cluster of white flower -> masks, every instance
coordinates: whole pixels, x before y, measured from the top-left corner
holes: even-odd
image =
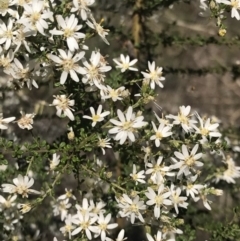
[[[240,15],[238,11],[239,9],[240,11],[240,1],[238,0],[214,0],[216,1],[211,4],[223,4],[228,6],[231,7],[231,17],[233,18],[237,18],[235,19],[240,20]],[[208,8],[208,5],[206,4],[206,0],[200,0],[200,8],[204,10],[205,12]]]
[[[61,220],[65,222],[64,226],[59,229],[65,237],[66,235],[70,240],[72,236],[74,236],[80,233],[84,233],[89,240],[96,237],[100,236],[102,241],[104,241],[107,239],[107,235],[111,229],[115,229],[118,225],[117,223],[110,223],[112,218],[110,213],[105,215],[106,210],[104,208],[106,205],[103,201],[95,202],[92,199],[88,201],[86,198],[83,198],[82,205],[76,204],[74,209],[69,209],[72,207],[71,200],[75,201],[76,197],[72,194],[72,190],[67,190],[66,188],[66,193],[58,197],[56,202],[53,206],[53,211],[55,216],[61,215]]]

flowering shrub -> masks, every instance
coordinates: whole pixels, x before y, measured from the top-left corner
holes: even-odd
[[[231,142],[221,132],[220,121],[210,117],[204,117],[192,110],[190,106],[180,106],[178,113],[157,113],[146,108],[149,103],[159,106],[155,100],[158,92],[162,92],[166,81],[163,68],[154,61],[147,59],[147,70],[137,67],[138,59],[122,54],[117,59],[110,56],[103,56],[100,49],[91,50],[87,42],[97,34],[105,44],[110,44],[106,37],[111,33],[97,21],[91,11],[94,0],[65,1],[43,0],[22,1],[12,0],[0,2],[0,25],[1,67],[6,77],[6,82],[1,87],[1,91],[38,88],[39,90],[48,83],[54,86],[54,94],[49,102],[46,100],[45,108],[56,108],[56,116],[62,120],[63,136],[51,142],[39,138],[39,133],[35,133],[34,122],[39,113],[24,113],[19,106],[21,117],[10,117],[3,111],[0,121],[1,136],[0,141],[1,180],[0,211],[0,240],[88,240],[95,239],[103,241],[117,240],[121,241],[127,238],[127,234],[137,225],[144,229],[142,239],[152,240],[193,240],[189,218],[191,214],[205,213],[211,210],[228,185],[232,186],[240,176],[240,168],[234,159],[237,147],[230,149]],[[212,1],[208,2],[214,15],[221,20],[226,9],[231,8],[231,16],[239,20],[240,1]],[[32,134],[31,142],[14,137],[14,128],[16,124]],[[216,240],[235,240],[240,230],[234,226],[229,226],[229,233]],[[208,229],[204,226],[205,230],[210,232],[212,238],[221,237]],[[207,9],[209,5],[204,1],[200,1],[202,9]],[[50,237],[41,235],[47,230]],[[223,31],[223,23],[218,25]],[[214,227],[210,230],[220,230]]]

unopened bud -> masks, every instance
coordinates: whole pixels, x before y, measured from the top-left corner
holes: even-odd
[[[131,197],[134,198],[137,196],[137,192],[134,190],[132,190],[130,194]]]
[[[73,128],[68,129],[71,131],[67,134],[69,140],[73,140],[75,137],[75,135],[72,129]]]
[[[221,36],[222,37],[226,35],[227,32],[226,29],[219,29],[218,33],[220,37]]]
[[[112,172],[107,172],[106,175],[107,178],[111,178],[112,176]]]

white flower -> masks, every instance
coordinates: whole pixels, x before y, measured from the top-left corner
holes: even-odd
[[[63,235],[66,236],[68,235],[68,238],[71,239],[71,234],[72,230],[76,228],[73,224],[72,226],[72,222],[73,218],[69,213],[64,221],[65,222],[65,226],[64,226],[60,228],[60,233],[61,231]]]
[[[98,140],[98,145],[101,149],[104,156],[105,154],[105,149],[103,148],[113,148],[111,146],[110,139],[107,138],[103,139],[98,136],[99,142]]]
[[[100,94],[101,92],[101,98],[105,100],[105,99],[109,99],[110,97],[115,103],[117,100],[121,100],[123,99],[122,94],[125,89],[125,87],[123,87],[123,86],[116,89],[114,89],[107,85],[106,87],[104,86],[103,85]]]
[[[154,122],[152,121],[153,128],[155,132],[155,134],[150,137],[150,140],[155,140],[155,144],[157,148],[158,147],[160,146],[160,141],[164,138],[172,135],[172,132],[168,132],[172,129],[171,128],[170,126],[165,126],[165,124],[163,123],[160,124],[158,128],[156,126]]]
[[[100,201],[96,203],[95,204],[93,200],[88,201],[90,202],[91,211],[90,216],[96,216],[100,214],[101,213],[105,213],[105,209],[102,209],[107,205],[102,201]]]
[[[91,232],[97,233],[98,232],[98,228],[95,226],[92,225],[97,221],[97,217],[90,217],[89,213],[87,211],[84,216],[81,212],[79,212],[73,217],[75,218],[71,221],[75,224],[79,226],[72,232],[72,234],[73,236],[83,231],[85,231],[87,238],[91,240],[92,239],[92,235]]]
[[[168,239],[166,240],[163,236],[161,231],[159,231],[158,230],[157,235],[154,235],[154,239],[149,233],[146,233],[146,234],[148,241],[175,241],[175,239]]]
[[[60,161],[60,155],[58,155],[55,153],[54,152],[52,160],[50,160],[50,170],[52,171],[53,170],[59,165]]]
[[[4,22],[0,19],[0,44],[6,43],[5,44],[4,49],[7,50],[9,49],[13,40],[15,36],[13,35],[16,35],[16,31],[13,31],[13,27],[14,23],[13,19],[10,18],[9,17],[7,27]]]
[[[15,117],[11,117],[5,118],[2,117],[2,114],[0,114],[0,129],[2,129],[3,130],[8,128],[7,124],[15,120]]]
[[[14,4],[14,1],[12,0],[1,0],[0,5],[0,15],[4,16],[3,17],[8,13],[11,15],[15,13],[17,12],[15,11],[10,8],[8,8]]]
[[[57,116],[61,117],[62,113],[66,116],[71,120],[73,121],[75,119],[73,114],[72,111],[75,111],[70,107],[73,106],[74,106],[75,102],[74,100],[70,100],[66,95],[58,95],[53,97],[55,97],[55,99],[53,101],[52,105],[56,107],[57,111]]]
[[[196,176],[192,176],[188,177],[187,184],[186,186],[183,186],[183,189],[186,190],[186,194],[188,198],[189,194],[194,200],[195,198],[195,194],[198,194],[200,189],[201,189],[205,186],[201,184],[194,184],[194,183],[196,180],[198,176],[199,175],[194,175]]]
[[[106,240],[107,241],[123,241],[127,239],[128,238],[124,238],[125,231],[123,228],[119,233],[117,238],[114,240],[107,237]]]
[[[79,77],[78,79],[77,73],[81,74],[85,74],[86,72],[82,67],[81,68],[77,62],[81,59],[82,59],[85,54],[85,52],[80,52],[74,55],[73,52],[69,51],[67,53],[63,50],[62,49],[58,49],[58,51],[60,55],[60,57],[56,56],[57,55],[48,54],[47,57],[56,63],[57,63],[57,66],[60,66],[61,70],[63,71],[60,78],[60,83],[63,85],[66,81],[69,73],[71,78],[71,79],[75,81],[75,82],[79,82]]]
[[[122,73],[129,69],[130,70],[134,71],[138,71],[138,69],[136,68],[130,67],[132,66],[139,60],[135,59],[131,61],[130,62],[130,57],[127,55],[125,58],[123,54],[121,54],[120,57],[121,62],[120,63],[117,59],[113,59],[113,61],[117,64],[116,68],[121,68],[121,71]]]
[[[227,169],[224,171],[216,174],[216,178],[214,179],[215,183],[217,183],[221,180],[223,180],[227,182],[228,183],[236,183],[235,178],[240,178],[240,166],[236,166],[236,164],[233,159],[229,156],[228,155],[225,161],[224,159],[224,163],[228,164],[227,165]]]
[[[111,70],[111,66],[103,65],[101,61],[101,56],[100,52],[94,51],[93,51],[90,58],[90,63],[89,63],[85,60],[83,60],[84,70],[86,72],[82,73],[85,75],[82,79],[82,81],[84,84],[89,83],[90,85],[94,85],[100,89],[101,89],[101,85],[104,81],[105,77],[104,73],[109,71]]]
[[[135,141],[135,137],[134,133],[138,132],[137,131],[137,129],[141,128],[146,125],[148,123],[143,121],[144,117],[142,116],[137,116],[137,118],[134,112],[133,114],[133,109],[131,105],[127,110],[126,115],[120,110],[118,109],[117,111],[118,117],[120,121],[114,119],[110,119],[110,122],[117,126],[109,130],[109,134],[116,134],[115,139],[116,141],[120,140],[120,144],[122,144],[128,139],[133,142]]]
[[[68,47],[70,51],[74,52],[74,51],[79,49],[79,46],[77,40],[83,38],[85,38],[85,34],[79,32],[79,31],[82,27],[82,25],[76,25],[78,24],[78,20],[73,13],[70,17],[66,17],[64,21],[63,17],[61,15],[57,15],[57,20],[62,30],[56,30],[56,29],[49,31],[51,34],[56,35],[63,35],[67,42]]]
[[[145,180],[142,179],[145,179],[144,170],[141,170],[141,171],[137,173],[136,166],[137,165],[133,164],[133,171],[130,175],[132,178],[136,183],[137,186],[138,182],[143,183],[145,183]]]
[[[190,156],[186,145],[182,145],[182,153],[178,152],[174,152],[174,155],[180,160],[179,162],[174,158],[170,158],[176,163],[170,166],[171,169],[178,169],[179,167],[179,171],[177,175],[178,177],[182,175],[183,173],[186,177],[187,176],[192,173],[189,171],[191,170],[196,171],[195,167],[196,168],[203,166],[203,163],[198,161],[196,161],[202,157],[202,153],[197,153],[197,151],[199,146],[197,143],[193,148],[190,154]]]
[[[193,126],[196,131],[196,133],[202,135],[202,137],[217,137],[217,138],[221,136],[221,133],[218,132],[217,129],[219,125],[218,123],[211,124],[211,121],[209,117],[207,120],[202,119],[197,113],[197,115],[200,125],[200,127],[195,126],[195,125]]]
[[[223,3],[225,3],[223,4],[230,5],[232,8],[231,13],[231,17],[234,18],[234,17],[238,20],[240,20],[240,16],[238,11],[236,11],[240,9],[240,1],[238,0],[222,0],[218,2]]]
[[[30,130],[34,127],[32,126],[33,124],[33,119],[35,116],[35,114],[34,113],[30,114],[31,113],[27,114],[23,113],[25,112],[20,112],[22,116],[17,122],[18,126],[22,129],[26,129]]]
[[[148,63],[149,72],[140,72],[143,74],[144,78],[145,81],[150,82],[150,85],[151,89],[155,89],[155,87],[156,83],[159,87],[163,88],[163,85],[161,81],[164,81],[165,79],[166,78],[161,75],[163,74],[162,72],[163,68],[161,67],[156,67],[156,70],[155,67],[155,61],[152,62],[152,65],[149,60]]]
[[[25,39],[28,37],[32,36],[34,33],[34,31],[23,29],[25,28],[23,26],[19,26],[21,27],[16,30],[16,33],[15,37],[13,41],[16,46],[15,51],[13,52],[17,52],[22,44],[23,44],[26,49],[30,54],[31,52],[31,50],[29,46],[29,42]]]
[[[57,198],[59,200],[63,200],[73,198],[71,199],[76,200],[76,198],[72,193],[72,189],[69,189],[69,191],[66,187],[65,190],[65,194],[62,195]]]
[[[175,116],[171,114],[166,116],[166,118],[170,119],[174,119],[173,124],[176,125],[181,125],[185,132],[187,133],[193,129],[195,123],[197,123],[197,121],[193,120],[190,119],[191,115],[190,114],[191,108],[190,106],[184,107],[186,106],[180,106],[179,108],[179,112],[177,116]]]
[[[184,201],[188,200],[187,199],[187,197],[181,196],[180,197],[181,192],[181,188],[179,187],[176,188],[176,190],[173,184],[171,186],[170,192],[171,190],[171,194],[170,198],[172,202],[174,207],[177,214],[179,213],[178,207],[182,207],[187,209],[188,203]]]
[[[111,219],[111,214],[109,213],[105,218],[102,213],[100,213],[97,221],[98,222],[98,226],[97,227],[98,231],[97,234],[100,235],[101,233],[101,241],[105,241],[106,237],[106,231],[107,233],[109,229],[113,229],[117,227],[119,225],[116,223],[109,224],[109,223]]]
[[[0,66],[4,67],[3,68],[3,72],[9,75],[11,74],[10,71],[11,67],[11,63],[14,58],[14,54],[11,48],[6,55],[5,57],[4,52],[2,48],[0,46]]]
[[[89,215],[90,216],[94,216],[96,215],[92,215],[91,210],[92,212],[92,206],[88,204],[88,200],[85,198],[83,198],[82,202],[82,206],[81,206],[78,204],[75,205],[76,209],[77,207],[78,212],[80,212],[84,217],[87,212]]]
[[[95,30],[105,43],[109,45],[109,43],[106,38],[106,35],[108,35],[108,30],[103,28],[101,25],[102,21],[98,24],[92,16],[91,19],[92,22],[91,23],[88,19],[87,21],[88,22],[86,22],[89,27]]]
[[[161,207],[165,207],[165,205],[171,205],[172,203],[172,201],[168,199],[171,194],[171,192],[164,189],[164,185],[162,184],[161,184],[158,189],[158,193],[156,194],[154,190],[150,187],[147,188],[148,190],[149,191],[144,194],[148,197],[149,201],[146,202],[147,205],[155,205],[154,210],[154,216],[158,219],[160,216],[160,209]]]
[[[90,9],[87,7],[90,6],[94,4],[95,0],[73,0],[73,6],[71,10],[71,12],[76,12],[80,13],[81,18],[85,21],[86,20],[88,16],[87,13],[90,12]]]
[[[135,221],[135,218],[137,218],[142,222],[144,223],[144,220],[142,216],[141,211],[144,211],[146,208],[146,206],[143,201],[140,201],[140,197],[138,195],[133,199],[129,198],[129,196],[125,194],[124,193],[120,199],[117,199],[118,203],[118,207],[120,208],[119,215],[122,217],[130,217],[130,220],[133,225]]]
[[[15,201],[17,197],[17,195],[8,196],[8,198],[6,199],[2,196],[0,194],[0,209],[1,213],[4,209],[7,209],[15,206],[17,204],[13,201]]]
[[[164,165],[166,164],[163,161],[163,156],[159,156],[157,160],[157,163],[152,157],[151,164],[150,162],[146,165],[147,167],[146,174],[151,174],[151,180],[155,181],[154,180],[156,179],[156,176],[157,174],[160,175],[164,180],[165,176],[175,176],[175,174],[174,172],[170,172],[170,167]]]
[[[19,203],[21,204],[18,204],[18,207],[21,213],[24,214],[28,212],[32,209],[32,205],[29,203],[23,204]]]
[[[23,66],[21,62],[18,59],[14,58],[14,66],[12,66],[12,71],[10,72],[13,77],[14,78],[20,81],[19,82],[20,87],[24,87],[24,83],[26,83],[28,88],[31,90],[33,85],[36,88],[38,88],[38,85],[35,80],[36,76],[36,74],[34,75],[35,70],[34,72],[33,70],[36,65],[36,62],[33,60],[29,60],[26,56],[26,64]]]
[[[28,194],[31,193],[35,194],[39,194],[41,193],[37,191],[32,189],[28,189],[34,184],[34,179],[27,176],[23,176],[20,174],[19,173],[18,177],[13,179],[14,186],[13,184],[2,184],[2,191],[8,193],[16,193],[20,195],[24,198],[24,197],[28,197]]]
[[[66,200],[58,200],[56,204],[54,205],[53,206],[53,212],[55,216],[61,215],[60,216],[62,221],[67,217],[68,213],[68,209],[72,206],[70,202],[69,204],[69,199],[64,199]]]
[[[44,11],[44,2],[39,0],[32,0],[32,2],[28,4],[25,4],[23,5],[24,9],[24,14],[23,14],[21,19],[18,22],[24,25],[25,25],[25,30],[36,30],[43,35],[45,35],[44,30],[47,29],[48,29],[48,23],[44,20],[52,18],[53,14],[54,13],[50,12]]]
[[[93,107],[90,107],[90,112],[91,110],[92,117],[85,115],[84,114],[83,118],[89,119],[93,121],[92,123],[92,127],[94,127],[98,121],[99,122],[100,122],[104,120],[104,116],[105,117],[110,114],[110,111],[108,111],[102,112],[102,105],[99,105],[97,111],[97,113],[95,113],[95,111]]]

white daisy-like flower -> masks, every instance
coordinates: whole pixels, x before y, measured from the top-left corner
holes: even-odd
[[[24,65],[16,58],[14,58],[14,66],[12,66],[12,69],[11,74],[13,77],[13,78],[17,79],[21,89],[24,85],[25,82],[27,86],[31,91],[33,85],[36,88],[38,88],[38,85],[35,80],[36,76],[35,71],[33,71],[36,66],[36,61],[32,60],[30,60],[27,58],[26,57],[26,62]]]
[[[76,200],[76,197],[73,195],[72,190],[73,189],[69,189],[69,191],[66,187],[65,189],[65,194],[61,195],[56,199],[60,200],[71,199]]]
[[[110,71],[112,67],[105,64],[104,66],[100,58],[102,58],[100,52],[96,51],[93,51],[91,55],[90,60],[89,62],[84,59],[83,61],[84,69],[84,76],[82,79],[82,81],[84,84],[89,83],[90,85],[94,85],[98,88],[101,89],[101,84],[104,83],[105,77],[104,73]]]
[[[0,45],[0,66],[3,67],[3,72],[9,75],[11,75],[10,71],[11,67],[11,63],[14,58],[14,53],[11,48],[10,50],[9,50],[5,56],[4,51]]]
[[[49,32],[53,35],[63,35],[67,42],[68,47],[70,51],[74,52],[74,51],[79,49],[78,40],[79,39],[85,38],[85,34],[84,33],[80,33],[79,31],[82,27],[82,25],[78,25],[78,20],[73,13],[70,17],[66,17],[64,21],[63,17],[61,15],[57,15],[56,17],[59,25],[62,30],[58,30],[54,29],[50,31]]]
[[[187,209],[187,206],[190,204],[186,202],[187,198],[188,197],[180,196],[181,192],[181,188],[179,187],[178,186],[175,190],[175,186],[172,184],[170,189],[171,193],[170,200],[171,200],[177,214],[179,213],[178,207],[181,207]]]
[[[130,217],[130,220],[133,225],[134,223],[136,218],[137,218],[143,223],[145,222],[141,213],[142,211],[146,210],[146,205],[144,205],[144,202],[140,200],[140,198],[137,194],[132,200],[127,194],[123,194],[121,198],[119,199],[116,198],[116,199],[118,203],[118,207],[120,208],[119,215],[122,217]]]
[[[99,142],[98,140],[98,145],[101,149],[104,156],[105,154],[105,148],[112,148],[111,143],[109,138],[105,138],[103,139],[98,136]]]
[[[88,119],[92,120],[92,127],[94,127],[98,121],[99,122],[100,122],[104,120],[104,116],[105,117],[110,114],[110,111],[108,111],[102,112],[102,105],[99,105],[96,113],[93,107],[90,107],[90,109],[92,116],[89,116],[85,115],[82,117]]]
[[[170,168],[173,169],[179,169],[177,176],[178,177],[182,175],[183,173],[186,177],[187,176],[192,173],[189,171],[191,170],[196,171],[196,168],[203,166],[203,163],[199,161],[196,161],[202,157],[202,153],[197,153],[199,146],[197,143],[193,148],[190,154],[189,153],[186,145],[182,145],[182,153],[180,152],[174,152],[174,155],[181,161],[177,161],[174,157],[170,158],[174,161],[175,164],[171,165]]]
[[[15,206],[16,204],[15,199],[16,201],[17,195],[8,196],[7,199],[0,195],[0,209],[1,213],[4,209],[7,209]]]
[[[56,63],[61,69],[63,71],[60,78],[60,83],[63,85],[66,81],[69,73],[71,78],[71,79],[75,81],[75,82],[79,82],[79,79],[77,73],[81,74],[85,74],[86,72],[82,67],[81,68],[77,62],[81,59],[82,59],[85,54],[85,52],[80,52],[74,55],[74,53],[70,51],[66,52],[64,50],[60,49],[58,49],[58,51],[60,55],[60,57],[56,56],[57,55],[48,54],[47,57]]]
[[[127,239],[126,236],[124,239],[125,231],[126,230],[122,229],[121,230],[118,235],[116,239],[114,240],[110,238],[106,237],[106,241],[123,241]]]
[[[2,116],[2,112],[0,115],[0,129],[4,130],[8,128],[8,123],[9,123],[15,120],[17,118],[13,117],[3,118]]]
[[[152,120],[152,124],[155,134],[150,137],[150,140],[155,140],[155,144],[157,148],[158,147],[160,146],[160,141],[164,138],[172,135],[172,132],[170,132],[171,128],[170,126],[165,126],[165,124],[163,123],[160,124],[158,128],[156,126],[154,122]]]
[[[145,193],[145,194],[148,198],[149,199],[146,203],[146,204],[152,206],[150,205],[155,205],[154,208],[154,215],[156,218],[157,220],[160,216],[160,208],[162,207],[164,208],[166,204],[167,206],[172,205],[172,201],[168,199],[170,197],[171,193],[170,191],[166,191],[163,184],[161,184],[158,188],[158,190],[157,195],[154,190],[150,187],[147,188],[148,192]]]
[[[187,133],[193,129],[195,123],[197,123],[197,121],[191,119],[191,113],[190,115],[191,107],[189,106],[180,106],[179,108],[179,112],[177,116],[175,116],[171,114],[166,116],[166,118],[171,119],[173,119],[173,125],[181,125],[184,131]]]
[[[53,210],[54,216],[56,216],[60,215],[62,221],[67,217],[69,210],[68,210],[72,205],[73,204],[69,203],[69,199],[65,199],[63,200],[58,200],[56,204],[54,205],[53,206]]]
[[[81,16],[82,20],[86,20],[88,16],[88,14],[90,11],[90,9],[88,7],[94,4],[95,0],[73,0],[73,6],[71,10],[71,12],[76,12]]]
[[[144,176],[145,171],[143,170],[141,170],[141,171],[137,173],[136,165],[134,163],[133,166],[133,170],[131,174],[130,175],[135,182],[137,186],[138,182],[142,183],[146,183],[145,179],[144,181],[145,177],[145,174]]]
[[[100,92],[101,96],[101,99],[106,100],[106,99],[110,99],[111,98],[115,103],[118,100],[122,100],[123,98],[122,94],[125,89],[125,87],[123,87],[123,86],[116,89],[114,89],[107,85],[108,86],[102,86],[102,88]]]
[[[50,170],[52,171],[59,165],[60,161],[60,155],[58,155],[55,153],[54,152],[52,159],[51,161],[50,159]]]
[[[219,125],[219,123],[213,123],[212,125],[210,118],[205,119],[207,120],[202,119],[197,113],[197,117],[199,121],[200,127],[195,126],[195,125],[193,126],[196,131],[196,133],[202,135],[203,139],[205,137],[214,137],[218,138],[221,137],[221,133],[219,133],[217,129]]]
[[[95,216],[96,215],[92,215],[92,207],[93,206],[89,205],[88,200],[87,198],[83,198],[82,203],[82,205],[76,204],[75,206],[79,213],[80,212],[84,217],[86,213],[88,213],[90,217],[91,216]]]
[[[71,234],[72,230],[76,228],[72,223],[73,218],[72,215],[68,214],[65,220],[64,219],[65,224],[64,226],[60,228],[60,233],[61,231],[64,236],[68,236],[69,239],[71,239]]]
[[[91,19],[92,22],[91,23],[88,19],[86,22],[89,27],[95,30],[105,43],[109,45],[109,43],[107,39],[106,40],[106,36],[108,35],[109,30],[105,29],[101,26],[101,24],[103,21],[103,20],[99,23],[98,24],[92,16]]]
[[[10,19],[9,17],[7,25],[0,19],[0,45],[4,43],[5,43],[4,49],[7,50],[10,48],[11,44],[15,37],[16,33],[16,31],[13,31],[14,21],[11,17]]]
[[[71,234],[74,236],[75,235],[83,231],[85,231],[85,233],[88,239],[90,240],[92,239],[92,235],[91,232],[96,233],[98,232],[98,230],[97,226],[93,226],[93,224],[97,221],[97,217],[90,217],[89,212],[86,212],[84,216],[81,212],[78,212],[75,216],[74,214],[74,218],[71,222],[77,225],[77,229],[76,227]]]
[[[92,199],[88,202],[90,203],[91,211],[90,216],[99,216],[100,213],[105,213],[106,210],[103,208],[106,206],[106,202],[105,204],[104,202],[100,200],[99,202],[94,203],[94,201]]]
[[[148,124],[142,120],[145,118],[142,116],[137,116],[137,118],[135,113],[133,113],[133,109],[131,105],[127,110],[127,111],[125,115],[122,111],[118,109],[117,111],[118,117],[120,121],[114,119],[110,119],[110,122],[115,125],[117,126],[109,130],[109,134],[116,134],[115,139],[115,140],[120,141],[121,146],[127,139],[127,138],[132,142],[136,141],[135,140],[135,135],[134,135],[137,131],[139,129]]]
[[[8,13],[12,16],[15,15],[13,14],[18,12],[13,10],[9,7],[13,5],[14,5],[14,1],[12,0],[1,0],[0,5],[0,15],[4,16],[3,17]]]
[[[237,18],[235,19],[240,20],[240,16],[238,10],[240,10],[240,1],[238,0],[222,0],[218,2],[223,3],[230,6],[232,8],[231,13],[231,17],[233,18]]]
[[[2,191],[7,193],[11,193],[13,194],[15,193],[21,195],[23,198],[28,197],[28,194],[40,194],[40,192],[33,189],[29,189],[34,183],[34,179],[27,176],[23,176],[20,174],[19,173],[18,177],[13,179],[14,186],[13,184],[2,184]]]
[[[215,174],[214,182],[217,183],[221,180],[226,181],[228,183],[236,183],[235,179],[238,178],[240,178],[240,166],[236,166],[236,164],[234,160],[229,156],[227,156],[225,160],[222,161],[226,164],[227,164],[227,167],[225,171],[221,172]]]
[[[147,163],[146,168],[147,168],[146,173],[147,174],[151,174],[151,179],[154,181],[156,177],[157,174],[161,176],[164,180],[165,176],[175,176],[175,174],[174,172],[170,172],[170,168],[169,166],[165,166],[165,163],[163,161],[163,156],[159,156],[156,162],[153,157],[151,160],[151,162]]]
[[[116,68],[120,68],[122,73],[126,71],[126,70],[137,71],[138,71],[138,69],[130,66],[132,66],[139,60],[135,59],[130,61],[130,58],[127,54],[126,58],[122,53],[120,56],[120,61],[117,60],[119,59],[113,59],[113,61],[117,64]]]
[[[194,183],[196,180],[198,176],[197,174],[194,176],[192,176],[188,177],[187,184],[186,186],[183,186],[183,190],[186,190],[186,194],[188,198],[189,194],[193,199],[195,199],[195,195],[198,194],[199,194],[199,190],[203,188],[205,186],[201,184],[196,184]]]
[[[162,232],[160,231],[158,231],[156,236],[155,234],[153,238],[149,233],[146,233],[146,238],[147,236],[148,241],[175,241],[175,237],[174,239],[170,238],[171,239],[165,239],[163,236]]]
[[[75,100],[71,100],[65,95],[58,95],[53,97],[55,97],[55,99],[53,101],[52,105],[56,107],[57,111],[57,116],[61,117],[62,113],[66,116],[71,120],[73,121],[75,119],[73,114],[72,111],[75,111],[70,107],[74,106],[75,102]]]
[[[98,229],[96,234],[101,236],[101,241],[105,241],[106,239],[106,233],[107,233],[109,229],[115,229],[118,225],[117,223],[113,223],[109,224],[109,223],[111,219],[111,215],[110,213],[105,217],[104,218],[103,213],[100,213],[97,221],[98,222],[97,229]]]
[[[20,204],[22,203],[18,204],[18,208],[21,213],[24,214],[28,212],[32,209],[32,205],[29,203]]]
[[[25,4],[23,5],[24,11],[24,13],[21,18],[21,19],[17,21],[25,26],[25,30],[36,30],[43,35],[45,35],[44,30],[47,29],[48,29],[48,24],[46,20],[52,18],[53,14],[52,12],[48,12],[45,10],[44,9],[44,1],[36,0],[32,0],[31,3]]]
[[[162,88],[163,88],[162,80],[163,82],[165,79],[166,78],[162,76],[163,72],[162,73],[163,68],[161,67],[155,67],[155,61],[152,62],[148,61],[148,65],[149,71],[147,72],[140,72],[143,74],[144,78],[145,81],[150,82],[150,85],[151,89],[155,89],[155,85],[157,85]]]
[[[35,113],[30,114],[29,112],[29,114],[25,114],[25,113],[21,111],[22,112],[20,112],[22,116],[17,122],[18,126],[22,129],[26,129],[30,130],[34,127],[32,126],[33,124],[33,118],[35,117]]]

